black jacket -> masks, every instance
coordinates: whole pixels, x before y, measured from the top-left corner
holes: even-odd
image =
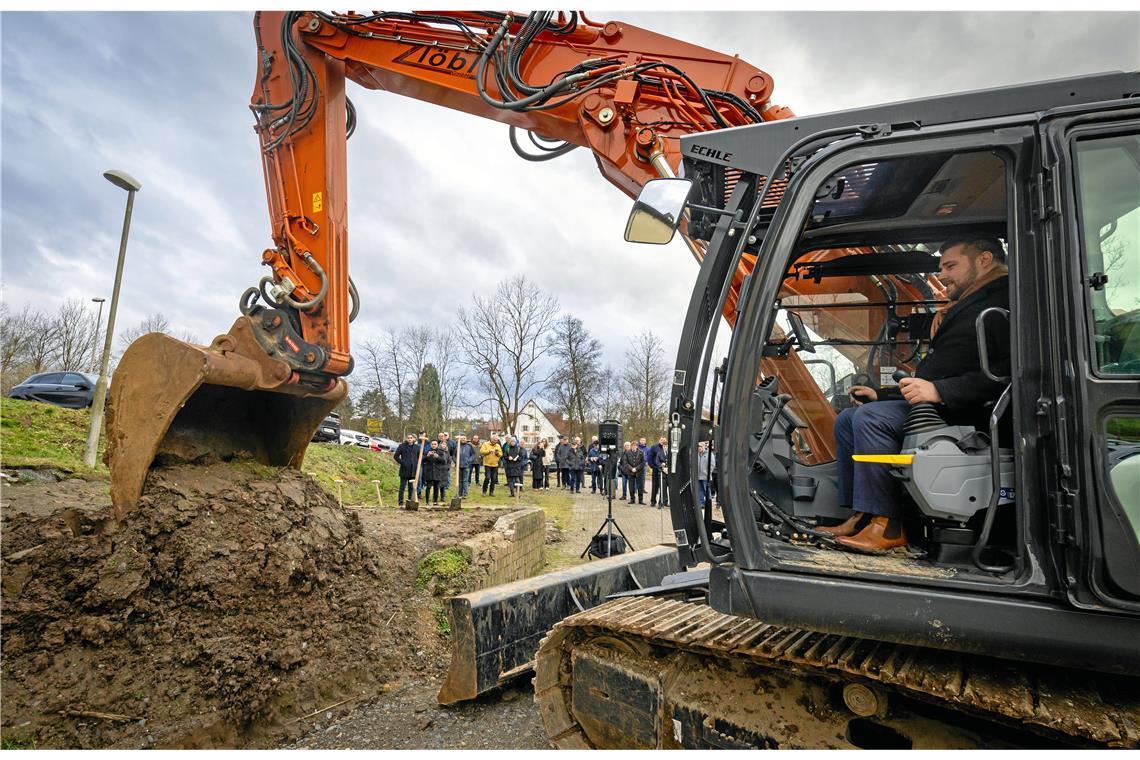
[[[424,467],[427,468],[426,476],[426,480],[431,481],[445,481],[449,479],[450,457],[446,447],[439,447],[435,449],[429,449],[424,455]]]
[[[975,322],[978,316],[985,308],[996,307],[1009,309],[1009,277],[1001,277],[952,305],[945,314],[931,342],[928,352],[916,368],[915,377],[933,382],[942,399],[942,411],[949,424],[969,424],[984,427],[988,418],[984,404],[997,399],[1006,385],[989,380],[981,370]],[[998,376],[1010,376],[1009,321],[994,315],[987,317],[986,332],[991,371]],[[901,395],[897,388],[891,388],[879,396],[884,399],[899,399]]]
[[[628,476],[639,476],[644,472],[645,466],[645,456],[636,446],[627,451],[623,451],[619,464],[622,472]]]
[[[522,479],[526,464],[525,452],[521,446],[513,446],[510,450],[504,457],[504,461],[505,473],[508,478]]]
[[[420,447],[418,443],[414,443],[410,444],[405,441],[399,445],[393,455],[394,459],[399,465],[399,474],[401,478],[415,478],[417,466],[419,455]]]
[[[563,465],[566,469],[578,471],[583,470],[585,459],[585,453],[580,446],[576,448],[572,446],[569,447],[564,456]]]
[[[539,446],[535,446],[530,450],[529,459],[531,465],[532,471],[536,472],[541,470],[544,466],[544,460],[546,456],[546,449]]]
[[[566,468],[565,460],[566,454],[570,449],[570,445],[566,443],[558,443],[554,449],[554,460],[557,467],[561,469]]]

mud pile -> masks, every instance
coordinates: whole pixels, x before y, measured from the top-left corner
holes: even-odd
[[[413,581],[417,551],[394,536],[381,543],[364,533],[357,513],[342,508],[302,473],[221,464],[210,467],[178,467],[152,471],[138,509],[120,526],[110,521],[108,511],[65,510],[43,518],[18,513],[5,520],[2,586],[3,720],[4,730],[34,735],[40,747],[161,747],[267,746],[301,732],[296,719],[339,700],[379,693],[384,686],[425,670],[443,648]]]

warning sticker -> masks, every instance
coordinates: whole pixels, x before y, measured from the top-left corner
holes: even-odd
[[[892,376],[897,369],[897,366],[887,365],[881,366],[879,371],[880,377],[879,383],[880,387],[892,387],[897,385],[897,383]]]
[[[312,197],[312,209],[313,213],[320,213],[323,209],[323,192],[315,192]]]

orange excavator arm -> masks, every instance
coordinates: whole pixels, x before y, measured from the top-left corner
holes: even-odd
[[[515,130],[523,130],[538,159],[554,157],[577,145],[591,150],[604,177],[632,197],[648,179],[671,175],[680,164],[679,136],[793,115],[769,103],[772,78],[744,61],[618,22],[598,24],[577,13],[401,12],[375,13],[259,12],[255,17],[257,65],[252,105],[262,152],[273,244],[262,256],[271,272],[240,297],[241,318],[208,346],[195,346],[158,333],[142,337],[124,352],[112,383],[107,419],[112,501],[119,516],[135,508],[153,462],[249,456],[270,466],[300,466],[312,432],[348,392],[343,377],[352,371],[348,326],[356,307],[348,267],[346,143],[356,118],[345,92],[346,79],[509,124],[516,151],[525,154]],[[736,274],[725,315],[735,322],[735,294],[755,259],[749,259]],[[685,238],[696,256],[703,257],[701,243]]]
[[[258,46],[258,72],[252,102],[262,149],[274,244],[262,257],[273,273],[243,297],[242,311],[250,315],[259,296],[270,304],[291,307],[300,319],[284,319],[258,336],[295,370],[300,381],[350,373],[346,142],[355,114],[345,95],[346,77],[366,88],[385,90],[509,124],[516,149],[522,154],[515,128],[542,137],[533,144],[543,159],[577,146],[592,150],[603,177],[633,197],[647,180],[671,174],[679,164],[679,136],[792,115],[789,110],[770,105],[771,77],[739,59],[618,22],[595,23],[579,14],[540,12],[524,16],[479,12],[342,14],[261,11],[254,20]],[[734,298],[726,316],[734,319]]]

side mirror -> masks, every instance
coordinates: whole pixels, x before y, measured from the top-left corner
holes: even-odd
[[[644,185],[630,213],[624,237],[626,241],[653,244],[665,244],[671,241],[680,223],[684,207],[692,187],[692,180],[680,178],[662,178],[651,180]]]
[[[787,317],[793,333],[797,341],[798,347],[800,351],[810,352],[815,353],[815,346],[800,316],[794,312],[788,310]]]

